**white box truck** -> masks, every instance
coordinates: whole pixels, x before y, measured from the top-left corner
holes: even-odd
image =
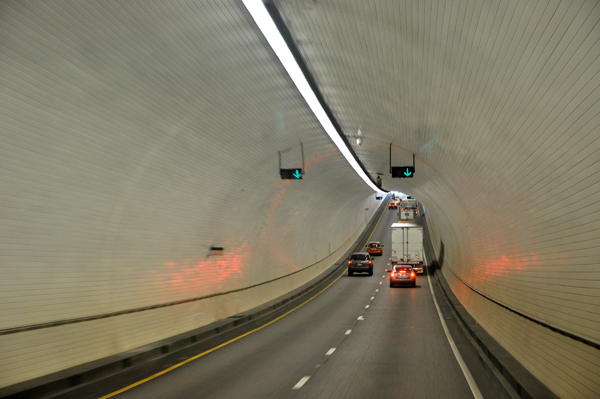
[[[418,273],[423,273],[424,252],[423,247],[423,229],[421,225],[414,223],[394,223],[391,227],[392,232],[391,243],[391,265],[408,264],[412,265]]]
[[[417,213],[418,203],[416,199],[403,199],[400,203],[398,209],[399,216],[397,220],[406,220],[415,219],[416,213]]]
[[[414,209],[405,209],[401,207],[398,208],[399,216],[398,220],[410,220],[415,219],[415,213]]]

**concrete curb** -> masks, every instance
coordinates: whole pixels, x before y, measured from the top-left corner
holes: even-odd
[[[479,325],[460,303],[451,290],[443,275],[437,266],[437,261],[433,261],[432,264],[433,273],[445,298],[452,308],[459,322],[495,368],[520,397],[524,399],[558,399],[560,398],[534,376]],[[484,361],[484,364],[489,364]]]
[[[502,385],[509,385],[517,395],[524,399],[556,399],[560,398],[530,372],[519,362],[486,331],[482,328],[466,310],[455,296],[442,273],[432,245],[427,222],[425,209],[419,204],[420,211],[423,216],[423,224],[425,235],[424,245],[427,258],[431,262],[428,268],[428,273],[434,277],[438,283],[440,289],[459,323],[466,333],[468,338],[472,341],[484,365],[500,378]]]
[[[0,398],[13,399],[44,399],[53,398],[57,399],[97,397],[116,391],[122,387],[143,379],[195,355],[203,352],[255,329],[271,321],[304,302],[307,298],[332,282],[346,267],[346,260],[350,253],[361,250],[369,233],[374,229],[382,213],[387,210],[388,196],[377,210],[364,231],[345,254],[332,266],[320,276],[291,292],[281,297],[246,312],[170,338],[139,348],[28,381],[0,389]]]

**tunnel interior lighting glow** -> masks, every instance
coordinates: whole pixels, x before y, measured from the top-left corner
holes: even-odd
[[[286,43],[267,10],[262,0],[242,0],[245,6],[278,57],[291,78],[309,106],[323,127],[325,131],[330,137],[355,171],[374,192],[380,191],[370,179],[358,163],[340,136],[318,100],[316,96]]]

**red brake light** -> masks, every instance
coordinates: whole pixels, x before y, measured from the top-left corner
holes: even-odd
[[[349,261],[348,264],[351,265],[353,264],[353,261]]]
[[[367,261],[367,264],[370,265],[372,264],[372,261]]]
[[[391,274],[391,277],[395,277],[395,273],[393,271]]]
[[[401,271],[399,272],[403,274],[407,272],[405,270],[401,270]]]
[[[415,277],[415,273],[413,272],[411,272],[411,277]]]

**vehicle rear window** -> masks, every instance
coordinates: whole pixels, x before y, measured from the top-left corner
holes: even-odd
[[[351,259],[354,260],[365,260],[367,259],[366,255],[362,255],[355,254],[351,255]]]
[[[412,267],[395,267],[395,271],[397,272],[402,271],[410,272],[412,271]]]
[[[379,246],[379,244],[374,243],[370,243],[368,246],[371,248],[378,248]]]

